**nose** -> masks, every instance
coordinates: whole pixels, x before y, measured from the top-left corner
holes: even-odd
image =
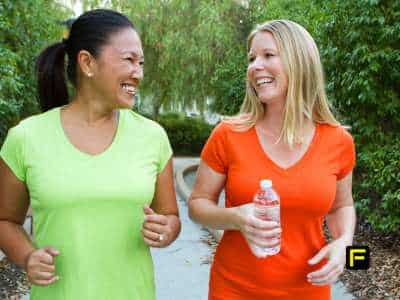
[[[133,68],[132,74],[131,78],[139,82],[143,79],[143,66],[139,64],[136,64]]]
[[[263,59],[259,56],[256,56],[253,61],[249,64],[249,70],[260,70],[264,68],[265,66]]]

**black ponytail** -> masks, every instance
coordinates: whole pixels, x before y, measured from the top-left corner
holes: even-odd
[[[36,69],[38,88],[38,92],[42,111],[46,111],[54,107],[61,106],[68,103],[68,93],[65,75],[65,63],[66,47],[65,43],[61,42],[52,45],[43,50],[39,56],[36,63]]]
[[[42,111],[46,111],[52,108],[64,105],[68,103],[68,90],[65,75],[67,74],[68,78],[75,87],[77,86],[77,58],[79,51],[84,50],[90,52],[93,57],[97,58],[100,53],[103,46],[107,44],[112,34],[126,28],[131,28],[136,30],[134,26],[126,16],[118,12],[104,9],[98,9],[86,12],[72,23],[68,39],[50,46],[44,50],[39,56],[37,60],[36,67],[38,86],[38,90]],[[65,70],[65,56],[67,54],[68,58],[67,73]]]

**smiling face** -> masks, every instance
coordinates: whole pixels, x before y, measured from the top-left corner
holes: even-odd
[[[247,71],[247,79],[256,92],[258,97],[261,102],[267,105],[278,101],[284,104],[286,98],[288,86],[288,77],[285,73],[283,63],[280,56],[276,42],[272,34],[266,31],[261,31],[256,33],[251,42],[251,46],[248,55],[249,59],[249,63]]]
[[[144,58],[141,41],[136,31],[131,28],[126,28],[113,34],[107,44],[102,47],[101,53],[96,62],[96,68],[95,75],[92,82],[99,96],[109,103],[112,108],[131,108],[133,107],[138,86],[143,77],[143,70]]]

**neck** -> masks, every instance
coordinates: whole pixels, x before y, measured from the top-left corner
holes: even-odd
[[[279,137],[281,130],[283,126],[284,116],[284,108],[285,110],[284,103],[276,101],[278,102],[267,104],[269,105],[265,107],[266,109],[265,110],[264,117],[258,122],[258,126],[265,131],[269,132],[274,136]]]
[[[270,103],[265,111],[264,117],[257,123],[258,127],[266,134],[273,137],[273,138],[278,139],[281,133],[283,127],[285,108],[283,104],[277,103]],[[303,136],[308,132],[313,131],[314,125],[312,121],[308,119],[304,118],[303,121],[303,128],[300,129]]]
[[[106,101],[96,100],[99,99],[88,94],[81,90],[65,109],[67,111],[73,112],[73,115],[80,121],[86,125],[93,126],[101,125],[105,123],[115,119],[117,112],[117,110],[111,107],[104,102]]]

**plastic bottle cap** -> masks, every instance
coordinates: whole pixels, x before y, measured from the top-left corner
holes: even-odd
[[[260,183],[261,189],[265,190],[272,187],[272,180],[264,179],[265,180],[261,180]]]

